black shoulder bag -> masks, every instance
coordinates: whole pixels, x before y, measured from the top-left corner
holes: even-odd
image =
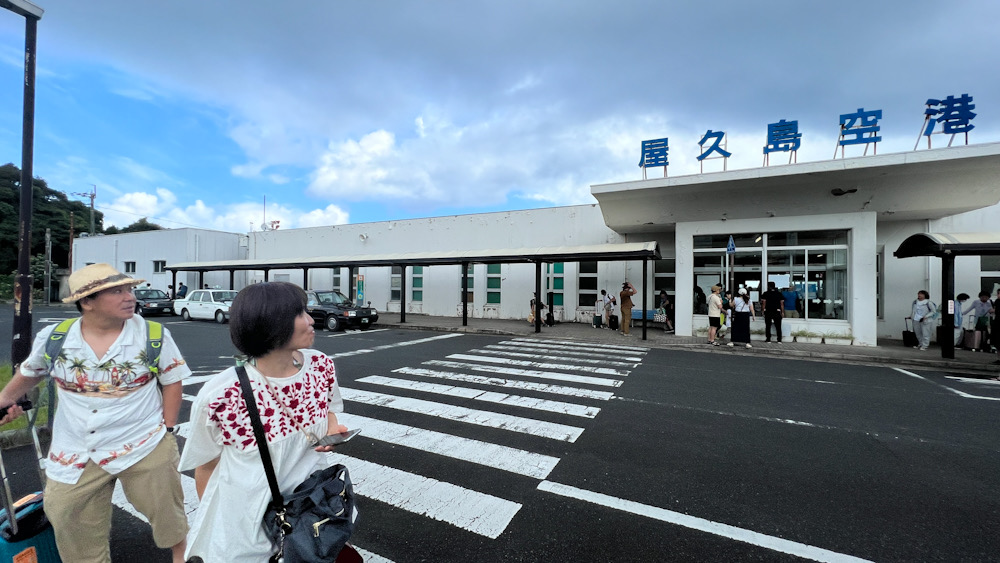
[[[339,464],[316,471],[294,489],[293,493],[286,499],[281,494],[273,468],[266,437],[246,370],[242,365],[236,368],[271,493],[272,499],[263,518],[264,531],[278,550],[268,562],[311,563],[339,561],[362,561],[360,556],[347,543],[354,529],[353,519],[355,501],[352,485],[347,468]]]

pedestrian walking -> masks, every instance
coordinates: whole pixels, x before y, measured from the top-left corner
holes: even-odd
[[[623,283],[620,295],[621,302],[620,306],[621,310],[621,331],[624,336],[630,336],[631,312],[634,305],[630,297],[638,292],[631,283],[627,281]]]
[[[707,303],[707,308],[709,324],[708,335],[708,344],[716,346],[720,345],[716,340],[717,333],[721,325],[722,299],[720,295],[722,287],[714,284],[711,288],[711,294],[708,298]]]

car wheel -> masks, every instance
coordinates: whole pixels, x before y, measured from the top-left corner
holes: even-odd
[[[190,314],[186,308],[181,310],[181,315],[183,320],[187,321],[191,320],[191,318]]]
[[[338,318],[334,315],[328,315],[325,320],[325,326],[329,331],[334,332],[338,331],[341,327],[341,323]]]
[[[215,318],[216,322],[220,324],[224,323],[226,319],[224,314],[223,311],[219,310],[215,312]]]
[[[140,314],[141,312],[141,306],[140,304],[136,304],[135,308],[135,312],[136,314]]]

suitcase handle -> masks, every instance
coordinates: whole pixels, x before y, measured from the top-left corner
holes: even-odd
[[[31,401],[25,398],[25,399],[18,400],[15,404],[22,408],[22,410],[26,411],[32,409],[33,405],[32,405]],[[6,407],[0,408],[0,420],[6,416],[11,405]]]

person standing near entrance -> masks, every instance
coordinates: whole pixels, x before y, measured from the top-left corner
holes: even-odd
[[[914,346],[922,351],[927,350],[929,346],[932,330],[935,325],[932,321],[936,317],[937,309],[936,305],[930,300],[928,291],[920,290],[917,295],[917,299],[912,304],[911,318],[913,322],[914,331],[918,340],[918,346]]]
[[[777,343],[782,343],[782,320],[785,311],[784,296],[776,288],[775,282],[768,282],[768,290],[762,295],[761,304],[765,321],[765,342],[771,342],[771,328],[773,323],[776,330]]]
[[[714,284],[711,288],[711,294],[707,300],[707,311],[709,323],[708,338],[708,344],[716,346],[720,345],[716,340],[717,333],[721,325],[722,301],[720,294],[722,287]]]
[[[0,394],[0,407],[8,407],[46,377],[52,377],[58,389],[58,408],[55,413],[51,446],[46,460],[45,513],[51,523],[63,562],[111,562],[109,537],[112,523],[112,496],[118,482],[129,501],[150,522],[155,545],[172,551],[173,563],[182,563],[188,529],[179,464],[178,444],[173,433],[182,401],[182,379],[191,374],[168,330],[163,328],[158,362],[149,366],[147,324],[135,311],[136,301],[131,289],[144,281],[124,275],[108,264],[98,262],[75,271],[68,279],[70,295],[62,301],[75,304],[82,316],[66,331],[60,353],[48,361],[46,347],[57,324],[39,331],[29,355]],[[24,413],[19,406],[11,406],[1,425]]]
[[[631,323],[631,311],[633,307],[631,296],[638,292],[631,283],[627,281],[624,282],[620,293],[621,325],[622,334],[626,336],[630,336],[629,332]]]

